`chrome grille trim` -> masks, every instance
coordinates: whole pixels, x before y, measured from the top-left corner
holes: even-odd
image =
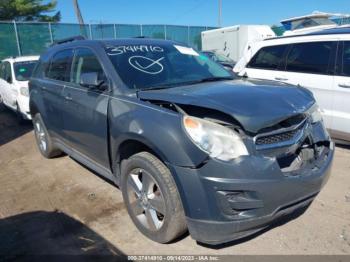
[[[281,147],[290,146],[294,144],[298,143],[301,138],[304,137],[305,131],[309,125],[306,117],[301,122],[297,124],[287,128],[283,128],[269,132],[256,135],[253,139],[255,145],[257,150],[262,150]]]

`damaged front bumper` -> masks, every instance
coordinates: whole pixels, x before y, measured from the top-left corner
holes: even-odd
[[[197,241],[210,244],[218,244],[245,237],[263,229],[279,218],[309,205],[329,178],[334,151],[334,144],[328,140],[325,146],[320,146],[320,151],[317,159],[311,163],[301,167],[297,170],[289,171],[284,171],[277,159],[270,156],[258,155],[242,156],[231,162],[225,162],[213,159],[209,159],[201,168],[191,168],[174,166],[170,165],[171,170],[176,174],[175,178],[179,189],[186,215],[190,235]],[[326,133],[320,136],[318,126],[314,126],[316,143],[328,138]]]

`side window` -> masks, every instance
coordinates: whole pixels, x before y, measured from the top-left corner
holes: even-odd
[[[3,61],[0,65],[0,78],[3,79],[4,79],[4,71],[5,69]]]
[[[343,47],[343,54],[341,60],[341,75],[344,76],[350,76],[350,41],[345,41]]]
[[[72,69],[70,78],[70,82],[78,84],[80,83],[80,78],[81,74],[94,72],[98,73],[98,80],[106,80],[105,73],[104,75],[103,69],[95,54],[89,49],[87,48],[80,48],[76,50],[72,66]]]
[[[73,51],[71,49],[67,49],[67,50],[60,51],[57,53],[52,57],[50,66],[46,76],[51,79],[68,82],[69,80],[69,74],[70,66],[72,59],[73,55]]]
[[[332,42],[313,42],[309,43],[303,43],[293,44],[293,45],[287,57],[286,71],[299,72],[306,73],[327,74],[329,65],[332,48]]]
[[[275,46],[270,46],[261,48],[254,56],[248,64],[247,67],[250,68],[254,68],[272,70],[276,70],[281,63],[283,58],[284,53],[287,47],[287,45],[277,45]]]
[[[4,62],[4,80],[8,82],[8,83],[12,83],[12,79],[13,81],[12,77],[11,64],[8,62]]]

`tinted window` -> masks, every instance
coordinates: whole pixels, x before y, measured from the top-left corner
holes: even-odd
[[[344,42],[343,51],[343,55],[341,59],[341,68],[342,70],[341,75],[346,76],[350,76],[350,41],[346,41]]]
[[[80,82],[80,78],[81,74],[86,73],[90,73],[94,72],[98,73],[98,80],[106,80],[105,77],[102,67],[94,53],[89,49],[85,48],[81,48],[76,51],[73,63],[70,79],[71,82],[79,84]]]
[[[3,65],[3,79],[9,83],[12,83],[12,79],[11,64],[8,62],[4,62]]]
[[[68,73],[70,69],[71,59],[72,61],[73,51],[71,50],[64,50],[55,54],[52,59],[51,62],[49,69],[47,73],[47,77],[53,79],[63,81],[69,81],[69,75]]]
[[[28,81],[32,74],[34,68],[37,62],[38,61],[26,61],[24,62],[18,62],[14,63],[14,68],[15,76],[18,81]]]
[[[330,56],[332,49],[332,42],[313,42],[311,43],[307,43],[293,44],[293,45],[287,57],[286,70],[296,72],[309,73],[326,74],[328,70],[328,66],[330,61]]]
[[[4,79],[5,71],[5,67],[4,63],[1,63],[0,66],[0,78],[3,79]]]
[[[254,56],[249,63],[247,67],[264,69],[275,70],[276,70],[282,61],[283,56],[286,49],[287,45],[278,45],[276,46],[270,46],[261,48]]]
[[[222,66],[209,59],[206,55],[197,53],[194,49],[184,46],[162,43],[157,43],[153,44],[140,44],[107,46],[106,51],[120,77],[129,88],[136,89],[145,89],[154,87],[161,88],[166,88],[193,83],[201,82],[205,79],[210,78],[232,78],[231,74],[225,70]]]

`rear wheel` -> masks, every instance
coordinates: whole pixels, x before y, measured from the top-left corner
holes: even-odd
[[[160,243],[167,243],[175,239],[185,233],[187,229],[182,204],[175,183],[169,170],[160,160],[153,155],[147,152],[142,152],[132,156],[128,159],[122,162],[122,178],[121,185],[124,201],[131,219],[139,230],[150,239]]]
[[[34,131],[36,140],[40,153],[46,158],[52,158],[60,155],[63,153],[59,149],[55,148],[53,144],[50,136],[45,126],[41,116],[38,112],[34,117],[33,120]]]

